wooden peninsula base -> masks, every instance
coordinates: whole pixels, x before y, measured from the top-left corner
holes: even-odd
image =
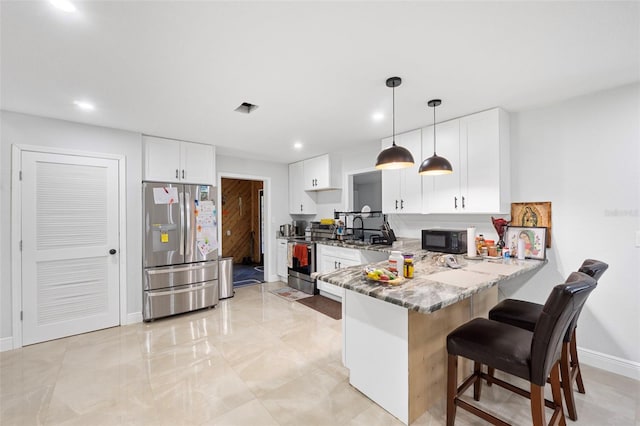
[[[347,289],[343,299],[343,358],[346,366],[350,371],[350,382],[353,386],[404,423],[410,424],[446,395],[446,336],[457,327],[473,318],[487,315],[489,309],[496,304],[498,287],[494,286],[481,291],[470,297],[430,313],[421,313]],[[470,363],[459,367],[460,376],[467,375],[471,368]]]

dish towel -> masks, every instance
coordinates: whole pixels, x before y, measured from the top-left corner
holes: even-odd
[[[288,265],[287,263],[288,268],[293,268],[293,249],[294,243],[289,242],[287,245],[287,259]]]
[[[298,258],[299,265],[300,267],[304,267],[308,266],[308,254],[307,245],[301,244],[296,244],[294,247],[294,256],[297,260]]]

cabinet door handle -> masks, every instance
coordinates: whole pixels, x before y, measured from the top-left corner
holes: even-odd
[[[398,207],[398,200],[395,200],[395,208],[397,211]]]
[[[401,210],[404,209],[404,205],[403,207],[404,202],[402,199],[400,204],[401,206]]]
[[[462,207],[464,210],[465,206],[465,198],[464,196],[460,197],[462,198]]]
[[[176,171],[175,178],[178,179],[179,177],[179,169],[176,169]]]
[[[342,268],[341,267],[341,262],[338,262],[338,269]]]
[[[186,178],[185,177],[185,172],[183,168],[182,173],[182,179]]]
[[[337,269],[337,261],[334,261],[334,269]]]
[[[454,197],[454,209],[457,209],[458,208],[457,203],[457,197]]]

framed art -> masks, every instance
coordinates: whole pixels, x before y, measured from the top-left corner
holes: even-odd
[[[547,228],[543,227],[523,227],[509,226],[506,232],[505,245],[507,246],[514,257],[517,252],[518,242],[519,238],[525,240],[525,258],[544,260],[546,257],[546,246]]]
[[[546,227],[547,229],[546,247],[551,248],[551,231],[552,225],[551,202],[521,202],[519,203],[511,203],[511,226],[534,227]]]

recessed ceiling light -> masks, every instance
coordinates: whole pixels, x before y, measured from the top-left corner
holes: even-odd
[[[58,9],[63,11],[65,12],[72,13],[76,11],[76,8],[73,3],[72,3],[68,0],[49,0],[52,5]]]
[[[301,142],[295,142],[294,144],[294,148],[297,149],[301,149],[303,145]]]
[[[372,115],[372,119],[375,121],[381,121],[385,118],[384,113],[380,112],[377,112]]]
[[[83,110],[92,111],[95,109],[95,106],[92,104],[88,102],[82,101],[77,101],[77,100],[73,102],[77,107]]]

